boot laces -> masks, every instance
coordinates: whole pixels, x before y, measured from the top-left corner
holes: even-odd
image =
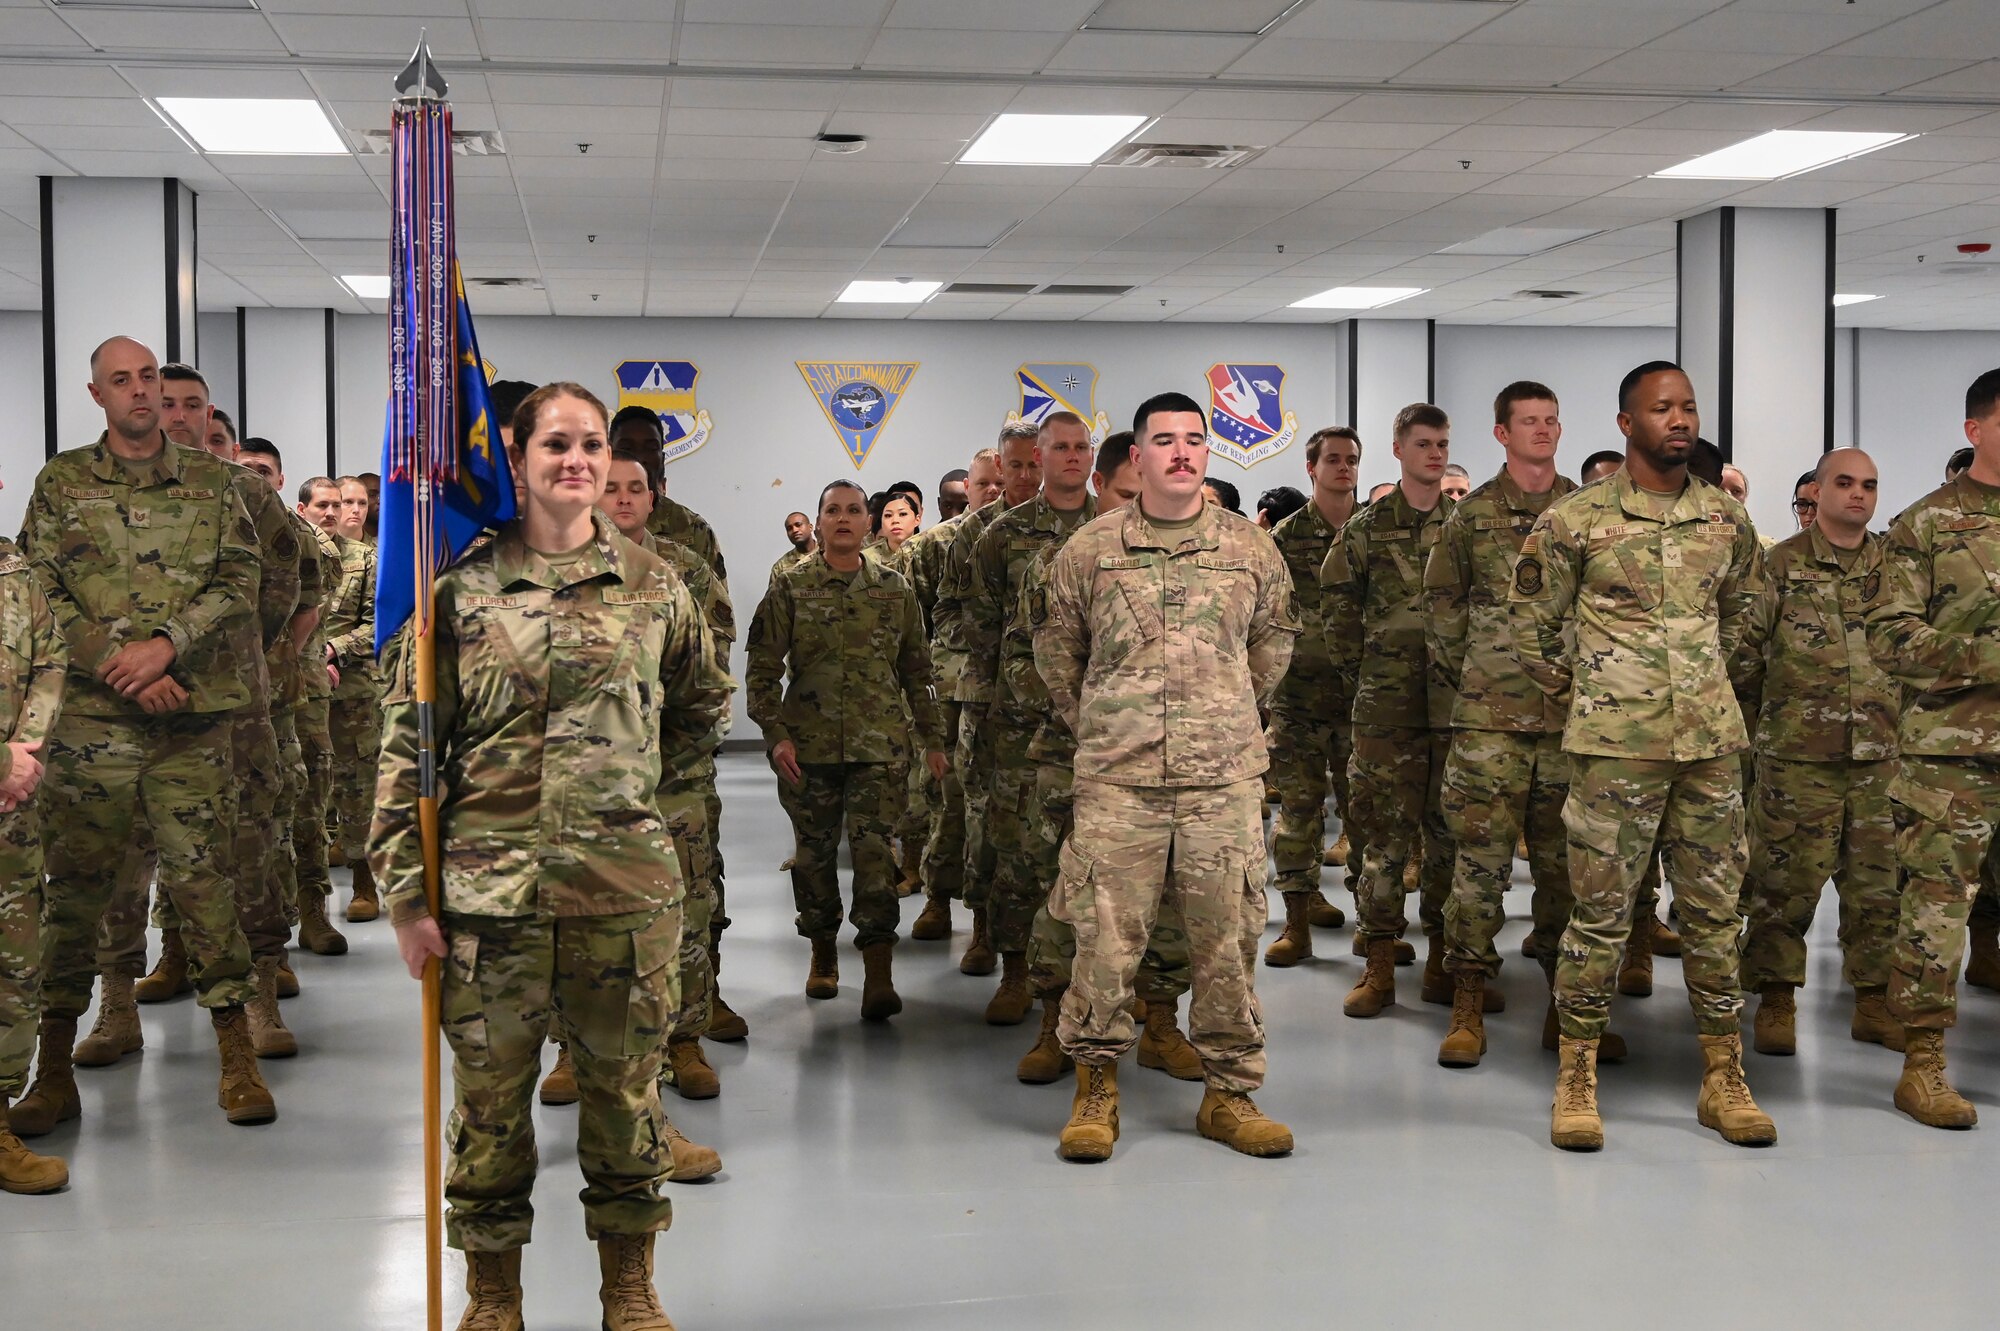
[[[1572,1062],[1562,1080],[1560,1088],[1565,1112],[1587,1112],[1594,1107],[1593,1080],[1587,1059],[1580,1057]]]
[[[461,1325],[461,1331],[501,1331],[508,1323],[509,1292],[496,1262],[489,1264],[475,1261],[471,1265],[471,1301]]]
[[[1453,1029],[1470,1028],[1483,1013],[1483,993],[1476,991],[1471,985],[1460,983],[1455,988],[1453,1009],[1451,1022]]]
[[[1755,1104],[1743,1074],[1740,1057],[1732,1051],[1720,1070],[1719,1091],[1728,1109],[1755,1109]]]
[[[1100,1120],[1108,1117],[1111,1096],[1107,1083],[1101,1072],[1093,1071],[1089,1076],[1085,1097],[1077,1110],[1076,1117],[1081,1120]]]
[[[1221,1093],[1222,1107],[1232,1114],[1239,1124],[1246,1124],[1253,1121],[1262,1120],[1266,1117],[1246,1092],[1227,1091]]]

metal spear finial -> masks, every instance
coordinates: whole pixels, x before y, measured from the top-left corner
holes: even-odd
[[[394,87],[399,96],[418,100],[443,100],[448,92],[447,85],[441,73],[433,62],[427,40],[427,28],[420,33],[419,42],[408,64],[395,80]]]

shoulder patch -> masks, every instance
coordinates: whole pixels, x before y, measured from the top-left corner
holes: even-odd
[[[0,559],[0,575],[15,573],[29,569],[29,561],[19,554]]]
[[[1537,597],[1542,593],[1545,583],[1543,565],[1538,555],[1525,550],[1517,561],[1514,573],[1514,592],[1523,597]]]
[[[1538,553],[1540,546],[1542,533],[1538,530],[1530,532],[1523,544],[1520,553],[1524,555]]]
[[[1869,572],[1864,579],[1861,590],[1862,599],[1866,602],[1874,602],[1878,597],[1881,590],[1882,576],[1880,570],[1876,569]]]

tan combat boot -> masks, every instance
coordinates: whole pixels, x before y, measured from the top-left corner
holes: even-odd
[[[606,1235],[597,1241],[601,1278],[600,1293],[603,1331],[675,1331],[660,1303],[654,1285],[654,1233],[633,1235]]]
[[[953,932],[950,898],[940,895],[930,895],[910,929],[910,939],[917,941],[941,941],[949,938]]]
[[[1744,1078],[1741,1060],[1742,1046],[1740,1034],[1698,1036],[1705,1060],[1705,1070],[1698,1098],[1698,1122],[1719,1132],[1726,1142],[1741,1145],[1768,1145],[1777,1142],[1777,1131],[1772,1120],[1757,1107]]]
[[[1377,938],[1367,945],[1367,963],[1363,975],[1344,1000],[1343,1011],[1348,1017],[1373,1018],[1396,1002],[1394,970],[1395,945],[1398,940],[1391,938]]]
[[[997,957],[991,945],[988,928],[988,914],[985,908],[974,908],[972,912],[972,936],[967,949],[961,958],[959,969],[962,974],[970,976],[989,976],[997,966]]]
[[[250,1039],[248,1018],[242,1006],[210,1009],[211,1023],[217,1038],[221,1072],[217,1102],[231,1124],[260,1125],[273,1122],[278,1115],[274,1099],[262,1080]]]
[[[1647,917],[1637,920],[1629,937],[1624,956],[1617,974],[1616,987],[1620,994],[1633,997],[1649,997],[1653,991],[1653,968],[1651,918]]]
[[[466,1252],[466,1288],[469,1298],[457,1331],[522,1331],[522,1291],[520,1283],[521,1250],[517,1248],[498,1252]]]
[[[1177,1080],[1199,1081],[1204,1079],[1204,1069],[1199,1055],[1177,1026],[1177,1000],[1155,1000],[1146,1002],[1143,1027],[1137,1045],[1137,1059],[1139,1067],[1161,1070]]]
[[[1894,1094],[1894,1103],[1898,1109],[1925,1125],[1951,1129],[1969,1129],[1977,1123],[1976,1108],[1954,1089],[1947,1078],[1943,1030],[1908,1028],[1906,1032],[1905,1064]]]
[[[1351,846],[1348,834],[1344,829],[1335,842],[1325,848],[1323,852],[1322,863],[1324,867],[1344,867],[1350,862]]]
[[[105,972],[100,975],[100,1000],[96,1021],[91,1031],[75,1048],[72,1058],[76,1066],[95,1068],[113,1066],[128,1054],[137,1052],[143,1048],[144,1040],[135,999],[136,983],[132,977]]]
[[[682,1099],[699,1100],[716,1098],[721,1090],[719,1076],[705,1058],[696,1035],[670,1037],[667,1046],[667,1064],[675,1090]]]
[[[27,1139],[46,1135],[60,1123],[81,1117],[80,1096],[74,1079],[72,1052],[76,1034],[75,1020],[44,1017],[41,1022],[35,1079],[27,1094],[15,1103],[7,1114],[12,1131]]]
[[[188,961],[179,928],[167,928],[162,931],[161,954],[152,971],[136,984],[134,995],[137,1002],[150,1004],[164,1002],[193,991],[188,969]]]
[[[1967,963],[1963,978],[1969,986],[1990,990],[2000,990],[2000,921],[1981,919],[1970,923]]]
[[[368,862],[364,859],[353,863],[352,870],[353,892],[344,917],[349,922],[368,922],[376,920],[380,914],[380,904],[378,892]]]
[[[1760,1054],[1778,1056],[1796,1055],[1796,1003],[1793,985],[1771,981],[1759,987],[1760,1000],[1753,1021],[1753,1048]]]
[[[998,988],[985,1009],[984,1018],[988,1025],[1020,1025],[1032,1007],[1033,1001],[1027,986],[1027,968],[1025,952],[1002,952],[1002,978]]]
[[[279,1010],[277,987],[277,957],[266,957],[255,962],[257,995],[246,1007],[250,1040],[254,1054],[259,1058],[288,1058],[297,1055],[299,1046],[295,1037],[286,1026]]]
[[[921,866],[922,846],[905,840],[900,846],[899,857],[901,877],[897,886],[898,897],[909,897],[922,891],[924,887]]]
[[[1656,917],[1649,917],[1648,922],[1651,941],[1651,950],[1654,955],[1679,958],[1682,951],[1681,935],[1664,921]]]
[[[729,1006],[719,988],[721,966],[718,943],[712,937],[708,948],[715,985],[712,1001],[711,1018],[705,1034],[708,1039],[730,1043],[746,1040],[748,1033],[747,1021]]]
[[[1523,937],[1520,949],[1522,957],[1533,960],[1539,960],[1539,952],[1541,945],[1541,936],[1538,930],[1532,928]]]
[[[297,997],[301,991],[297,976],[289,964],[288,955],[281,955],[278,961],[276,973],[277,977],[277,997],[282,1000]]]
[[[1314,893],[1303,891],[1287,891],[1282,894],[1286,922],[1280,936],[1269,945],[1264,955],[1264,962],[1268,967],[1289,968],[1313,956],[1310,921]]]
[[[1256,1106],[1247,1093],[1222,1090],[1209,1085],[1205,1091],[1197,1116],[1197,1130],[1202,1137],[1223,1143],[1239,1153],[1255,1157],[1271,1157],[1289,1154],[1294,1148],[1294,1137],[1287,1126],[1269,1118]]]
[[[563,1106],[577,1104],[580,1099],[580,1090],[577,1083],[573,1063],[567,1042],[560,1042],[558,1046],[557,1060],[539,1088],[539,1098],[542,1105]]]
[[[1017,1063],[1017,1079],[1023,1083],[1040,1085],[1053,1083],[1073,1068],[1072,1060],[1062,1051],[1057,1036],[1061,1000],[1059,996],[1051,996],[1042,1000],[1043,1015],[1036,1043]]]
[[[1471,1067],[1479,1064],[1486,1050],[1486,1039],[1483,1024],[1484,992],[1487,978],[1482,970],[1465,970],[1454,973],[1454,995],[1449,1029],[1440,1046],[1437,1058],[1440,1065],[1447,1067]]]
[[[903,1004],[894,987],[892,973],[893,943],[875,943],[862,950],[864,977],[861,1012],[863,1020],[884,1021],[902,1011]]]
[[[832,999],[838,995],[838,971],[836,941],[832,935],[811,939],[811,957],[805,991],[807,997],[815,999]]]
[[[1070,1119],[1060,1135],[1058,1153],[1062,1159],[1077,1162],[1100,1162],[1110,1157],[1119,1134],[1117,1071],[1116,1064],[1094,1065],[1077,1064],[1077,1082]]]
[[[1420,853],[1412,855],[1406,862],[1402,874],[1402,886],[1405,894],[1416,893],[1421,887],[1421,870],[1422,858]]]
[[[1444,969],[1444,958],[1447,950],[1441,933],[1426,934],[1426,955],[1420,983],[1420,997],[1422,1002],[1445,1006],[1453,1002],[1455,990],[1451,977]]]
[[[722,1164],[718,1153],[711,1148],[691,1142],[671,1121],[663,1117],[663,1136],[668,1148],[672,1168],[668,1182],[691,1182],[712,1176],[721,1170]]]
[[[1395,966],[1401,967],[1415,964],[1416,956],[1413,945],[1398,937],[1394,942],[1393,961]],[[1367,957],[1367,945],[1357,928],[1350,950],[1353,956],[1363,958]]]
[[[1560,1040],[1558,1076],[1552,1106],[1551,1142],[1559,1149],[1576,1151],[1598,1151],[1604,1144],[1603,1127],[1596,1100],[1596,1041],[1564,1036]]]
[[[343,956],[348,950],[348,941],[333,926],[327,916],[327,897],[314,890],[302,890],[298,896],[300,915],[298,934],[300,944],[317,956]]]
[[[1309,909],[1309,921],[1313,928],[1336,929],[1347,923],[1345,913],[1327,898],[1323,890],[1315,889],[1308,894]]]
[[[1877,986],[1856,988],[1855,1005],[1850,1027],[1851,1038],[1860,1042],[1874,1043],[1897,1052],[1905,1052],[1906,1046],[1904,1027],[1888,1012],[1885,987]]]
[[[38,1155],[30,1151],[8,1125],[7,1097],[0,1094],[0,1191],[21,1195],[39,1195],[58,1191],[67,1185],[69,1177],[65,1162],[58,1158]]]

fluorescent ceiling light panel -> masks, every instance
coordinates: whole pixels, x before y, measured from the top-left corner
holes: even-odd
[[[1446,247],[1440,253],[1482,256],[1523,257],[1538,254],[1598,234],[1601,228],[1505,227]]]
[[[1658,178],[1768,180],[1784,179],[1850,159],[1918,136],[1888,132],[1806,131],[1776,130],[1653,174]]]
[[[1873,301],[1881,298],[1880,294],[1848,293],[1839,293],[1832,296],[1832,306],[1840,307]]]
[[[1008,113],[998,116],[957,160],[970,164],[1077,165],[1093,163],[1148,122],[1149,117],[1126,115],[1073,115]]]
[[[1349,287],[1332,288],[1291,303],[1290,308],[1359,310],[1377,309],[1424,293],[1427,288],[1383,287]]]
[[[338,280],[356,297],[369,300],[387,300],[391,294],[391,278],[386,275],[344,275]]]
[[[929,299],[942,285],[939,281],[883,280],[852,280],[836,300],[841,303],[919,304]]]
[[[1244,35],[1259,35],[1302,6],[1306,0],[1102,0],[1081,26],[1081,30],[1141,33]]]
[[[217,154],[345,155],[350,149],[317,101],[312,99],[259,99],[159,97],[159,108],[205,152]]]

